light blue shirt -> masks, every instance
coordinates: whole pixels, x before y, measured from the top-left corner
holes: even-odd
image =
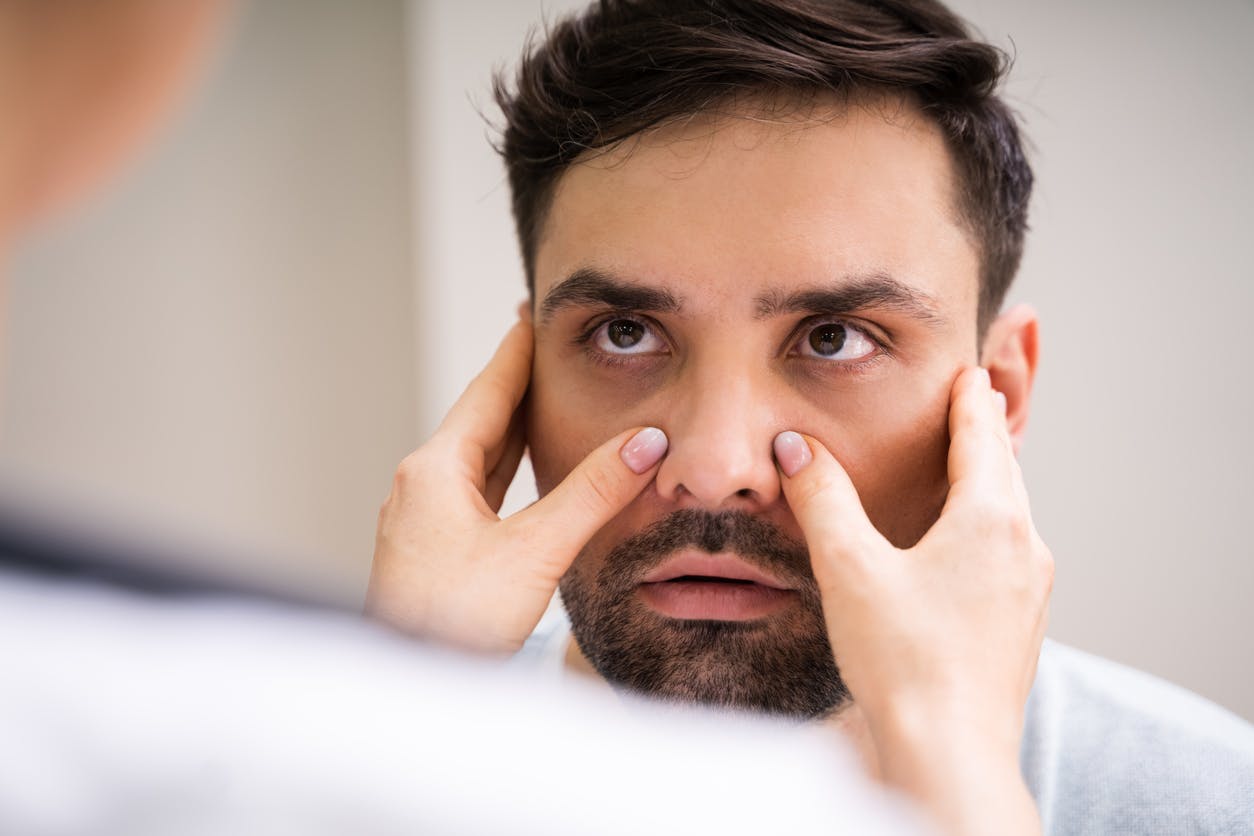
[[[1199,696],[1144,673],[1047,640],[1027,709],[1021,760],[1024,775],[1040,809],[1045,834],[1140,834],[1254,834],[1254,726]]]

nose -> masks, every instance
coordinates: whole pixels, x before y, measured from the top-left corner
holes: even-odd
[[[776,503],[782,490],[772,451],[773,437],[785,427],[776,426],[772,404],[778,403],[767,380],[757,379],[739,369],[713,369],[701,376],[678,383],[667,421],[662,424],[671,444],[656,478],[656,490],[662,498],[685,507],[698,507],[710,510],[753,510]]]

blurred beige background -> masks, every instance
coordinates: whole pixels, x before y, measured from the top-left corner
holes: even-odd
[[[229,570],[291,580],[347,603],[360,600],[368,569],[375,514],[397,460],[426,436],[492,349],[524,293],[503,178],[480,113],[490,112],[489,71],[515,58],[531,25],[582,4],[568,0],[371,0],[258,0],[243,7],[211,74],[160,143],[109,195],[24,248],[11,290],[0,462],[44,493],[95,503],[172,528],[279,556]],[[1254,555],[1242,521],[1253,502],[1254,440],[1248,430],[1254,333],[1243,320],[1254,305],[1254,276],[1244,244],[1254,218],[1254,59],[1254,5],[1242,0],[1199,2],[957,0],[953,4],[990,39],[1018,55],[1008,94],[1026,120],[1038,181],[1027,259],[1013,299],[1035,303],[1044,319],[1043,364],[1024,460],[1038,524],[1058,563],[1051,633],[1055,638],[1165,676],[1254,719]],[[511,508],[529,500],[526,483],[511,495]]]

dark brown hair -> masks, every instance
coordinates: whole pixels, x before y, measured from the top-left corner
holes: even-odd
[[[936,0],[600,0],[582,13],[552,25],[543,41],[526,49],[512,86],[498,74],[493,91],[506,120],[498,146],[508,170],[515,219],[530,290],[534,291],[534,263],[538,241],[558,177],[583,154],[607,149],[639,133],[748,95],[888,94],[911,101],[941,128],[956,166],[958,211],[976,241],[980,256],[979,320],[981,332],[999,309],[1020,262],[1033,176],[1024,154],[1015,117],[995,91],[1009,63],[1004,52],[972,37],[963,21]]]

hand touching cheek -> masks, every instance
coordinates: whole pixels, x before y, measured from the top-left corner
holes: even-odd
[[[1024,709],[1044,634],[1053,574],[1052,558],[1032,525],[1026,492],[1005,426],[1003,401],[991,388],[985,370],[969,369],[955,380],[950,402],[949,496],[939,519],[912,549],[895,549],[870,523],[846,471],[817,440],[785,432],[774,443],[785,494],[805,535],[821,592],[828,633],[844,679],[867,719],[886,779],[917,795],[955,832],[1030,832],[1040,826],[1018,769],[1018,756]],[[976,809],[985,811],[978,822],[968,818]]]
[[[586,542],[649,484],[667,448],[667,437],[656,428],[634,428],[621,433],[591,452],[554,490],[530,507],[502,521],[497,514],[525,448],[518,408],[528,386],[532,341],[531,327],[522,321],[509,332],[491,362],[457,402],[431,439],[401,463],[380,514],[366,607],[367,613],[410,633],[485,652],[510,653],[520,648],[543,614],[560,579]]]

